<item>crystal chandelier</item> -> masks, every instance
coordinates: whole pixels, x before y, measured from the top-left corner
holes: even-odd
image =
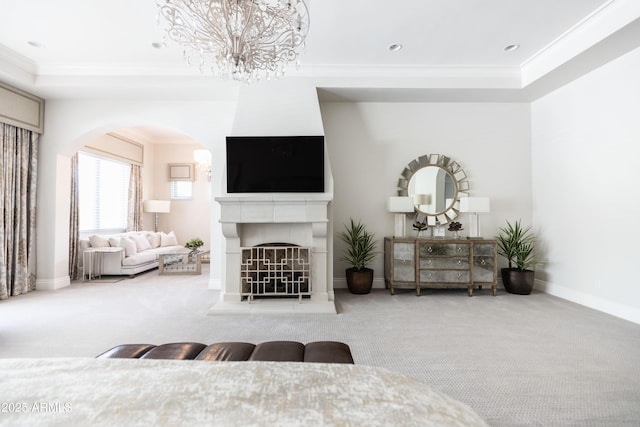
[[[289,63],[295,61],[299,66],[298,57],[309,29],[309,17],[307,7],[304,0],[155,0],[160,14],[167,23],[166,36],[183,46],[185,59],[191,65],[198,65],[202,73],[209,68],[215,75],[248,83],[264,78],[278,77],[284,74],[284,69]]]

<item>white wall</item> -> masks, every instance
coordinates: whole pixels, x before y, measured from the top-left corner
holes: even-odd
[[[636,49],[604,66],[533,103],[532,108],[533,213],[534,221],[545,246],[544,287],[548,292],[640,323],[640,289],[637,276],[640,234],[638,223],[640,216],[640,198],[638,194],[640,179],[640,49]]]
[[[38,289],[56,289],[69,284],[68,267],[69,185],[69,160],[71,155],[89,141],[110,131],[133,126],[145,125],[171,128],[189,136],[212,152],[213,173],[212,186],[212,196],[221,194],[221,186],[225,155],[224,142],[230,131],[235,104],[228,102],[183,102],[172,100],[162,101],[158,100],[146,101],[104,99],[100,100],[47,100],[47,112],[45,122],[45,132],[40,142],[37,209],[38,244],[37,251],[37,280],[36,285]],[[211,210],[211,232],[212,264],[222,264],[222,239],[219,224],[219,210],[214,203]],[[210,287],[220,287],[220,270],[212,268]]]
[[[213,203],[211,197],[210,184],[205,174],[195,167],[195,181],[193,181],[193,198],[189,200],[171,200],[171,213],[159,215],[159,229],[165,232],[174,231],[178,239],[178,243],[182,245],[192,238],[198,237],[204,241],[203,250],[210,250],[211,218],[211,207]],[[155,199],[170,200],[170,183],[168,173],[168,163],[194,163],[193,150],[204,148],[196,144],[155,144],[155,160],[153,164],[153,194],[144,197]],[[145,222],[146,229],[152,229],[153,221]]]
[[[361,218],[378,237],[382,252],[382,238],[393,232],[393,215],[386,212],[386,198],[395,194],[397,180],[406,163],[421,155],[431,153],[446,154],[459,162],[469,176],[471,195],[491,197],[492,213],[481,216],[484,236],[492,237],[505,220],[522,218],[525,223],[531,221],[530,113],[528,104],[371,103],[326,103],[321,105],[322,117],[335,185],[335,197],[332,207],[336,231],[340,231],[350,217]],[[88,141],[109,131],[136,125],[149,125],[173,128],[182,132],[212,151],[213,159],[212,196],[221,195],[222,174],[224,170],[224,137],[230,133],[235,105],[229,103],[92,100],[54,100],[47,103],[46,131],[41,143],[39,186],[38,282],[41,289],[58,288],[67,283],[68,199],[68,157]],[[217,203],[211,203],[211,231],[212,263],[221,262],[222,236],[218,223],[219,209]],[[383,267],[381,254],[372,266],[376,271],[376,285],[382,287]],[[335,262],[334,275],[340,287],[344,277],[344,263]],[[148,153],[154,163],[165,163],[168,159],[158,149]],[[342,242],[335,240],[334,260],[341,256]],[[217,274],[218,269],[212,269],[212,287],[219,287]],[[174,228],[171,224],[161,223],[163,227]],[[469,218],[462,217],[460,222],[467,223]]]
[[[488,196],[491,200],[491,214],[481,214],[482,229],[484,237],[494,237],[506,219],[513,220],[521,218],[524,223],[531,223],[530,110],[529,104],[441,103],[321,103],[327,145],[333,172],[335,188],[333,207],[336,232],[342,231],[349,218],[361,219],[376,236],[379,242],[378,251],[383,252],[382,238],[394,234],[394,216],[386,211],[387,198],[396,194],[396,184],[404,167],[413,159],[425,154],[445,154],[458,161],[469,177],[471,196]],[[383,286],[383,259],[382,252],[371,266],[375,270],[376,286]],[[334,275],[338,287],[344,282],[344,262],[335,261]],[[342,255],[343,243],[336,237],[334,260]],[[459,220],[467,230],[468,216],[463,214]]]

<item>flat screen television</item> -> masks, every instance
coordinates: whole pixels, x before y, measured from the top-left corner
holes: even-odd
[[[235,136],[226,138],[227,193],[272,193],[281,192],[290,193],[313,192],[324,192],[324,136],[301,136],[241,137]]]

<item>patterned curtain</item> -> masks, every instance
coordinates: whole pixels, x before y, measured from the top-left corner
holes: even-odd
[[[69,275],[71,280],[75,280],[79,279],[79,250],[78,246],[79,236],[79,198],[78,185],[79,181],[78,172],[78,154],[76,153],[71,159],[71,172],[70,213],[69,236]]]
[[[2,165],[0,175],[0,300],[35,290],[36,274],[36,200],[38,145],[39,134],[6,124],[0,124],[0,165]]]
[[[128,194],[128,208],[127,231],[138,231],[143,229],[142,218],[142,168],[138,165],[131,165]]]

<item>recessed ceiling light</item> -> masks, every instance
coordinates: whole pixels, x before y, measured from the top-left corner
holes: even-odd
[[[27,41],[27,44],[33,47],[38,48],[42,47],[40,43],[33,41]]]
[[[389,51],[394,52],[400,51],[403,47],[403,45],[401,44],[395,43],[390,45],[389,44],[388,49]]]
[[[506,46],[505,45],[504,50],[506,52],[511,52],[516,50],[521,46],[518,44],[510,44]]]

